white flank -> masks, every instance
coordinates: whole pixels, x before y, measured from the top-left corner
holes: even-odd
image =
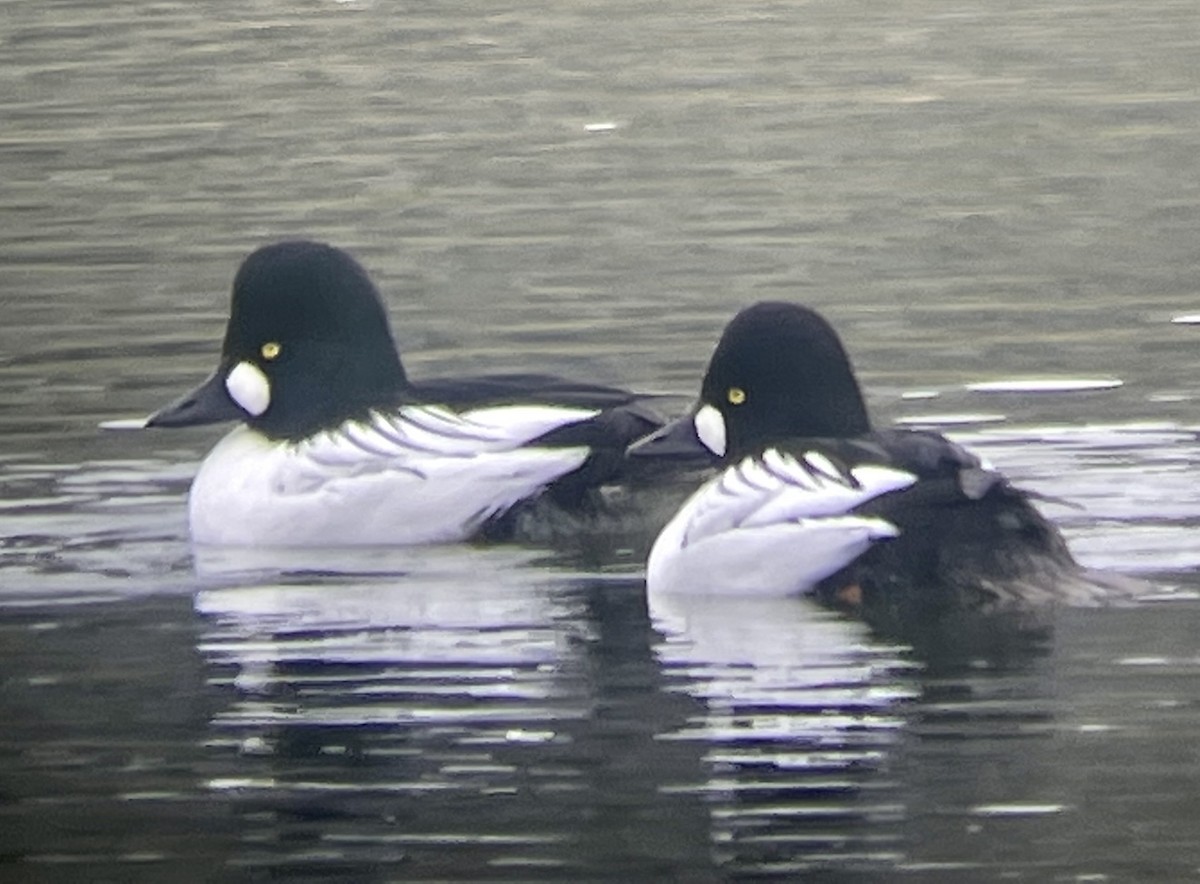
[[[593,416],[594,411],[545,407],[483,410],[460,416],[443,408],[410,406],[389,414],[375,413],[370,423],[351,422],[298,443],[275,443],[246,426],[240,427],[221,440],[205,460],[193,484],[190,501],[192,537],[197,544],[240,546],[309,546],[402,545],[458,541],[468,538],[485,520],[503,512],[584,463],[590,453],[586,447],[560,448],[522,447],[545,432]]]
[[[265,412],[270,404],[271,394],[269,381],[265,374],[253,363],[243,361],[238,363],[228,374],[225,381],[226,390],[235,403],[251,416],[259,416]]]
[[[845,472],[823,455],[812,451],[799,458],[770,449],[761,458],[744,460],[706,483],[689,499],[657,538],[647,564],[648,588],[650,592],[747,595],[785,595],[803,592],[857,558],[879,539],[896,536],[896,528],[884,520],[848,514],[856,507],[883,494],[910,486],[917,480],[911,473],[882,466],[861,466]]]

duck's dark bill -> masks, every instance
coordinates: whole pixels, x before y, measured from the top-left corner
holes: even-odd
[[[224,383],[225,372],[219,370],[194,390],[156,412],[146,420],[145,427],[180,427],[234,420],[244,420],[246,416],[230,397]]]
[[[713,460],[713,454],[700,440],[695,430],[694,411],[689,411],[687,414],[668,423],[653,433],[639,440],[629,447],[627,452],[630,456],[641,457],[702,458]]]

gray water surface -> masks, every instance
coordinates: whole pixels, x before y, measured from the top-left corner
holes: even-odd
[[[0,50],[0,881],[826,880],[1152,881],[1200,879],[1200,569],[1197,411],[1200,327],[1171,320],[1200,313],[1200,11],[1193,2],[935,2],[443,4],[364,2],[5,3]],[[877,422],[942,427],[1036,492],[1083,563],[1151,579],[1162,599],[1134,608],[1060,611],[1034,632],[963,621],[913,646],[798,601],[647,600],[641,571],[646,538],[603,539],[583,549],[473,547],[198,556],[188,547],[185,502],[190,476],[224,428],[118,434],[97,431],[99,420],[147,413],[195,384],[214,366],[235,266],[255,245],[297,235],[351,248],[381,285],[411,374],[538,370],[690,396],[723,323],[741,306],[766,297],[799,300],[821,309],[845,336]],[[1057,381],[1059,392],[979,392],[968,384]]]

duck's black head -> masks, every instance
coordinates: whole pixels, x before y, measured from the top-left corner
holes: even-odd
[[[688,434],[722,459],[730,461],[791,438],[846,438],[870,433],[868,414],[848,357],[835,331],[818,313],[801,305],[783,302],[761,302],[741,311],[726,327],[707,368],[697,409],[689,416],[690,426],[671,426],[640,444],[631,454],[680,454],[687,445],[680,438]]]
[[[197,390],[151,417],[149,425],[174,426],[240,419],[272,438],[300,438],[396,400],[408,385],[379,295],[363,267],[342,249],[311,241],[292,241],[262,247],[246,258],[234,279],[230,315],[217,372]]]

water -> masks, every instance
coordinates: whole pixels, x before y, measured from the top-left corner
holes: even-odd
[[[0,59],[0,242],[0,881],[681,880],[1160,881],[1200,877],[1200,786],[1194,736],[1200,723],[1196,327],[1170,321],[1198,311],[1200,100],[1195,3],[933,3],[413,5],[255,0],[232,10],[218,4],[6,4]],[[213,365],[233,270],[255,244],[303,234],[352,248],[381,283],[410,373],[535,369],[689,395],[722,325],[738,307],[762,298],[796,298],[823,310],[845,335],[877,421],[943,426],[1040,494],[1083,562],[1152,578],[1164,599],[1135,609],[1062,611],[1035,633],[963,621],[913,648],[797,601],[756,604],[647,599],[640,573],[645,537],[578,550],[477,548],[193,558],[183,504],[194,466],[222,429],[104,435],[98,420],[146,413],[197,382]],[[1011,389],[1028,380],[1052,380],[1059,392]]]

